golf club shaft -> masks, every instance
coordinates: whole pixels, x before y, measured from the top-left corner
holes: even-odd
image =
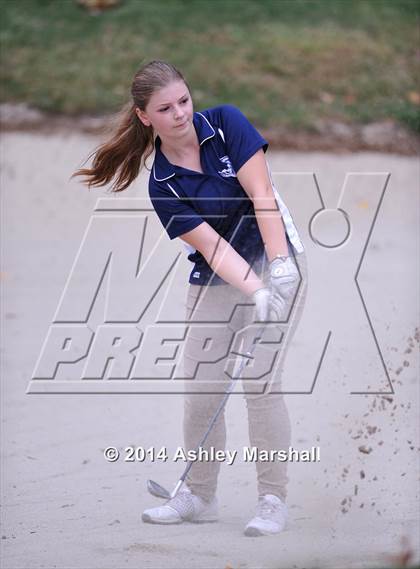
[[[204,443],[225,405],[229,396],[233,390],[233,388],[240,377],[242,373],[242,371],[248,360],[252,355],[258,340],[262,337],[265,327],[264,323],[258,330],[250,348],[243,357],[237,376],[232,379],[227,390],[216,411],[212,419],[206,432],[201,440],[198,444],[195,450],[197,452]],[[173,491],[171,494],[171,499],[175,496],[180,488],[193,464],[193,460],[189,460],[187,465],[183,473]]]

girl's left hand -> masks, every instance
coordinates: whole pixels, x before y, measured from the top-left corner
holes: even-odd
[[[288,257],[277,257],[272,260],[270,264],[270,279],[273,297],[279,297],[286,302],[288,301],[295,291],[299,280],[299,273],[295,264],[290,256]]]

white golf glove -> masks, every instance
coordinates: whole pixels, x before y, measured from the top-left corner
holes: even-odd
[[[275,305],[281,304],[282,300],[284,305],[285,305],[295,291],[299,278],[299,273],[295,264],[290,256],[277,256],[270,262],[270,277],[272,296],[272,303]]]

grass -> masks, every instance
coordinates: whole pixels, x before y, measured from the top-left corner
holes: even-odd
[[[159,58],[169,60],[182,70],[191,87],[196,110],[227,102],[238,105],[259,127],[283,126],[311,130],[318,119],[365,122],[392,118],[419,132],[420,87],[418,77],[420,57],[419,35],[420,5],[414,0],[175,0],[123,0],[114,8],[93,16],[73,0],[0,0],[2,12],[0,36],[2,58],[0,102],[24,102],[48,112],[72,115],[112,113],[128,100],[131,80],[137,68],[144,62]]]

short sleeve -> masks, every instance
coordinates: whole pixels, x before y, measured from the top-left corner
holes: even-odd
[[[250,158],[262,147],[265,153],[269,144],[238,108],[232,105],[221,105],[221,111],[222,127],[227,147],[227,151],[232,165],[237,173],[243,164]]]
[[[186,200],[178,197],[169,189],[157,188],[149,188],[149,196],[153,206],[163,226],[166,230],[171,240],[193,229],[199,225],[204,221],[200,215],[188,204]]]

